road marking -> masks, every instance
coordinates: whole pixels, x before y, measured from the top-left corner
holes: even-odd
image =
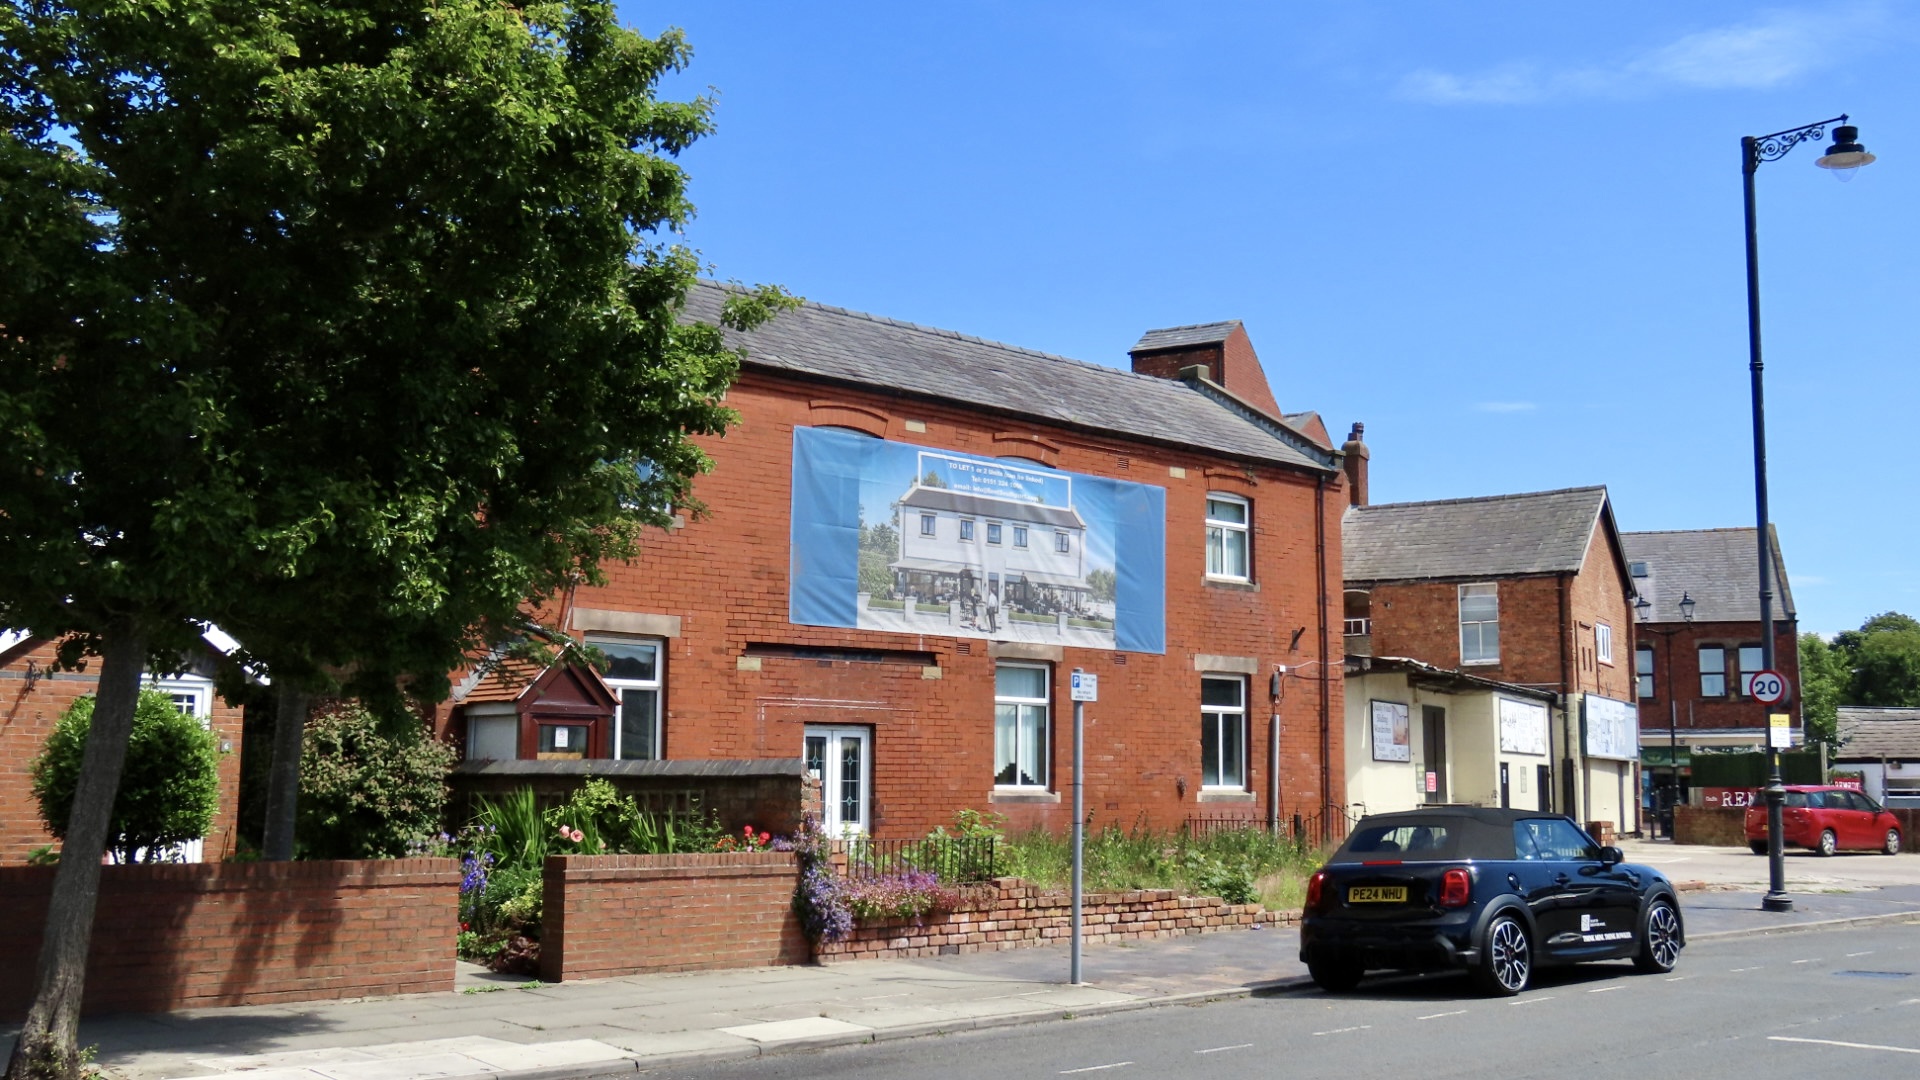
[[[1920,1054],[1920,1048],[1904,1047],[1820,1039],[1802,1038],[1778,1036],[1769,1036],[1770,1041],[1826,1045],[1840,1047],[1916,1054]]]
[[[1795,960],[1791,962],[1794,965],[1805,964],[1815,962],[1817,958],[1812,959],[1807,959]]]
[[[1234,1045],[1203,1049],[1193,1051],[1194,1054],[1209,1054],[1213,1053],[1246,1048],[1250,1048],[1255,1044],[1236,1044]]]
[[[1729,969],[1729,973],[1742,973],[1761,969],[1760,966],[1753,966],[1751,967],[1746,967],[1733,969]]]
[[[1131,1060],[1117,1063],[1060,1071],[1059,1075],[1066,1075],[1114,1069],[1132,1065]]]
[[[1464,1015],[1468,1010],[1456,1010],[1452,1011],[1416,1017],[1417,1020],[1422,1021],[1457,1015]]]
[[[1668,982],[1673,982],[1682,981],[1688,977],[1681,976],[1679,977],[1671,977],[1664,980]]]
[[[1536,997],[1511,1001],[1507,1003],[1512,1006],[1518,1006],[1553,1000],[1555,998],[1548,996]]]
[[[1850,953],[1845,954],[1846,958],[1851,958],[1873,954],[1874,950],[1868,950],[1866,951]]]
[[[1316,1032],[1312,1034],[1317,1037],[1319,1036],[1346,1033],[1370,1029],[1371,1025],[1359,1025],[1355,1026]]]
[[[1586,992],[1591,993],[1607,992],[1621,989],[1618,985],[1591,989]]]

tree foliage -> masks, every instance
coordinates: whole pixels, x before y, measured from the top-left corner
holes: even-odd
[[[678,32],[649,37],[621,28],[605,0],[513,5],[484,0],[7,0],[0,11],[0,385],[0,623],[67,640],[65,661],[101,653],[99,711],[67,848],[102,843],[141,660],[182,652],[205,619],[220,622],[284,685],[437,696],[455,657],[498,636],[522,608],[637,552],[641,530],[681,505],[707,460],[688,436],[720,433],[733,418],[720,399],[738,364],[719,328],[679,320],[699,261],[670,237],[693,212],[675,156],[711,129],[708,101],[658,101],[656,83],[691,56]],[[8,1076],[70,1077],[97,866],[69,857],[54,890],[38,991]],[[748,327],[786,302],[779,290],[738,291],[721,321]]]
[[[1809,632],[1799,635],[1799,649],[1800,691],[1803,720],[1807,741],[1835,745],[1837,741],[1837,707],[1846,691],[1849,677],[1843,660],[1831,646],[1817,634]]]
[[[1858,630],[1841,632],[1832,641],[1832,650],[1846,688],[1841,704],[1865,706],[1900,707],[1920,706],[1920,621],[1901,613],[1889,611],[1866,619]]]
[[[301,767],[298,844],[302,857],[328,859],[399,858],[437,836],[442,827],[448,792],[446,776],[458,759],[452,746],[432,739],[421,721],[403,725],[385,724],[362,704],[346,701],[319,712],[306,727]]]
[[[120,862],[161,860],[174,845],[203,838],[210,829],[218,802],[218,754],[214,735],[196,718],[179,713],[169,696],[151,689],[140,692],[129,742],[128,759],[113,806],[109,848]],[[45,747],[31,767],[32,788],[48,831],[64,839],[82,764],[85,743],[96,703],[92,696],[77,699],[59,718]]]

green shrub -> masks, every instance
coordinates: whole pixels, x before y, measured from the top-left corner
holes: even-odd
[[[448,793],[446,776],[458,757],[454,748],[431,738],[423,724],[411,719],[387,725],[358,703],[343,703],[315,716],[307,725],[303,745],[296,840],[300,856],[313,859],[401,858],[439,832]]]
[[[1298,907],[1305,881],[1321,862],[1323,853],[1315,847],[1303,847],[1256,827],[1195,835],[1187,831],[1124,830],[1111,825],[1090,832],[1085,841],[1085,885],[1089,892],[1170,889],[1189,895],[1215,895],[1230,903],[1260,902],[1272,908]],[[999,847],[997,871],[1048,888],[1065,887],[1070,878],[1071,852],[1069,836],[1037,829],[1011,838]]]
[[[108,850],[124,863],[142,855],[150,861],[164,857],[171,846],[206,836],[218,803],[218,754],[215,738],[197,718],[181,714],[170,697],[152,689],[142,689],[138,699],[122,777],[114,805]],[[59,718],[42,754],[31,765],[32,785],[47,830],[64,839],[95,702],[91,696],[76,700]]]

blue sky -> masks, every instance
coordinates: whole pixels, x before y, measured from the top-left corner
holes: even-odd
[[[1144,329],[1230,318],[1244,320],[1283,408],[1319,410],[1338,439],[1355,419],[1366,422],[1376,503],[1607,484],[1625,530],[1749,526],[1754,523],[1738,139],[1850,113],[1878,162],[1844,185],[1812,166],[1824,143],[1762,167],[1758,189],[1772,503],[1804,628],[1833,633],[1889,608],[1920,615],[1920,499],[1916,499],[1915,239],[1920,217],[1920,7],[1892,4],[1604,3],[785,3],[625,3],[622,16],[642,31],[682,26],[696,50],[693,67],[667,84],[669,94],[718,93],[718,133],[685,155],[699,214],[686,235],[723,278],[779,283],[811,299],[1118,366]]]

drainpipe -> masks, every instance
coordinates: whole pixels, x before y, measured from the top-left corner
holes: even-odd
[[[1267,829],[1270,836],[1278,837],[1279,833],[1279,809],[1280,787],[1279,775],[1282,689],[1287,665],[1278,665],[1271,675],[1269,685],[1270,715],[1267,796]]]
[[[1573,817],[1577,810],[1576,802],[1577,780],[1574,769],[1575,752],[1572,720],[1575,696],[1569,649],[1569,578],[1563,574],[1558,577],[1559,641],[1560,663],[1562,671],[1561,697],[1563,714],[1561,727],[1564,755],[1560,761],[1562,773],[1561,788],[1561,812]]]
[[[1316,480],[1316,540],[1315,553],[1317,600],[1316,608],[1319,633],[1319,714],[1320,782],[1323,807],[1323,841],[1332,841],[1332,815],[1334,808],[1331,787],[1330,734],[1330,659],[1327,611],[1328,602],[1325,509],[1327,482],[1322,474]]]

